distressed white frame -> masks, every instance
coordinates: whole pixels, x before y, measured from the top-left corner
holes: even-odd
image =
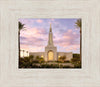
[[[99,7],[100,0],[1,0],[0,3],[0,87],[100,87],[100,5]],[[82,18],[82,69],[18,69],[18,19],[21,18]]]

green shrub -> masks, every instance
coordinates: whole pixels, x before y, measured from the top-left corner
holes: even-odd
[[[70,61],[68,60],[66,61],[64,62],[66,63],[70,63]]]
[[[71,67],[67,65],[68,66],[63,66],[63,68],[71,68]]]
[[[74,68],[81,68],[81,63],[82,62],[78,61],[74,63]]]

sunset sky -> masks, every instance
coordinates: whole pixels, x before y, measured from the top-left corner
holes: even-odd
[[[21,49],[28,50],[26,51],[33,52],[44,52],[45,50],[45,46],[47,46],[48,42],[48,35],[50,26],[50,22],[52,27],[53,37],[54,45],[57,46],[57,51],[60,52],[69,52],[80,53],[80,34],[79,29],[76,28],[75,23],[77,19],[76,18],[74,19],[36,19],[32,18],[28,19],[26,18],[24,19],[19,19],[19,21],[23,24],[25,24],[25,29],[21,30],[20,33],[20,43]]]

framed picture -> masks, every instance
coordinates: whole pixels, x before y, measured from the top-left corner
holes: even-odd
[[[82,64],[81,57],[81,40],[82,42],[81,36],[82,38],[81,31],[82,23],[80,18],[70,18],[64,19],[66,18],[59,19],[55,18],[57,19],[44,18],[40,19],[32,18],[29,19],[25,18],[20,18],[18,22],[19,30],[19,37],[18,35],[19,43],[19,68],[23,69],[24,68],[57,68],[81,68],[81,62]]]
[[[99,5],[100,1],[96,0],[41,0],[15,0],[11,1],[13,0],[4,1],[6,0],[1,0],[0,3],[0,87],[100,87],[100,52],[100,28],[100,7]],[[80,25],[81,23],[81,27],[79,27]]]

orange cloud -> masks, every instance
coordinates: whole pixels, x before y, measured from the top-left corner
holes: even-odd
[[[24,37],[28,38],[37,37],[42,38],[40,37],[45,37],[46,31],[43,29],[33,28],[29,28],[31,29],[27,29],[23,31],[21,31],[20,36],[20,37]],[[45,33],[45,34],[44,35],[44,33]]]
[[[78,49],[80,49],[80,45],[73,45],[69,47],[67,47],[66,51],[74,51]]]
[[[20,43],[20,48],[21,50],[25,50],[29,51],[29,49],[28,45],[21,45]]]
[[[37,21],[38,23],[42,23],[43,21],[39,19]]]
[[[34,51],[32,52],[38,51],[36,52],[41,51],[41,49],[45,48],[42,46],[37,46],[39,47],[35,46],[23,45],[25,44],[21,45],[20,44],[20,49],[23,50],[31,52]]]

